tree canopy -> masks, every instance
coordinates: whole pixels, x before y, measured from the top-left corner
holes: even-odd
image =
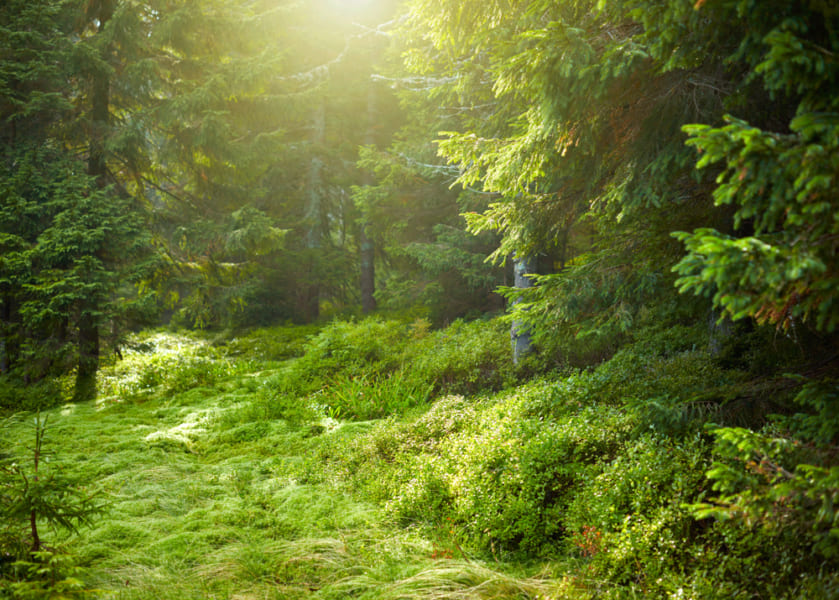
[[[828,336],[836,329],[836,213],[832,187],[836,158],[836,12],[829,4],[716,0],[659,3],[651,0],[541,2],[385,2],[354,5],[331,2],[111,2],[7,3],[2,10],[2,72],[4,261],[2,273],[6,368],[46,340],[68,356],[57,362],[95,372],[101,335],[112,346],[132,323],[171,320],[186,326],[218,327],[310,319],[361,309],[414,310],[441,323],[502,308],[504,294],[518,323],[531,330],[543,355],[556,354],[555,340],[572,338],[594,356],[608,354],[646,323],[680,323],[715,316]],[[530,288],[513,287],[511,261],[517,257],[535,265]]]

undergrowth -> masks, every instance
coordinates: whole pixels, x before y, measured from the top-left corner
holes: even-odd
[[[106,511],[76,529],[45,529],[45,555],[29,554],[19,533],[3,537],[0,559],[0,597],[51,597],[42,583],[21,587],[29,579],[67,587],[69,594],[127,598],[370,598],[415,599],[518,598],[830,598],[839,590],[834,506],[839,500],[829,398],[836,388],[802,382],[793,396],[806,411],[748,429],[724,427],[729,397],[753,376],[723,364],[704,348],[699,330],[651,331],[594,368],[545,371],[536,379],[508,365],[509,337],[497,321],[462,322],[436,332],[424,321],[406,322],[372,318],[357,322],[335,322],[324,327],[258,330],[227,339],[154,332],[137,335],[123,351],[123,359],[102,370],[95,402],[63,404],[45,413],[49,418],[50,467],[79,492],[98,490]],[[3,464],[22,464],[29,418],[4,423]],[[4,484],[0,509],[7,512],[18,492]],[[38,564],[66,578],[37,579]],[[18,566],[9,571],[12,551]]]

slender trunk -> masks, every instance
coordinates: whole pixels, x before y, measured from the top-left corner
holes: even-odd
[[[2,339],[0,339],[0,373],[7,373],[11,366],[11,359],[10,354],[11,350],[9,342],[11,335],[12,326],[11,321],[11,309],[9,300],[4,298],[0,304],[0,331],[2,331]]]
[[[38,532],[37,525],[37,512],[33,509],[30,513],[30,529],[32,537],[33,542],[31,550],[33,552],[38,552],[41,548],[41,544]]]
[[[366,226],[362,225],[359,233],[360,255],[360,285],[362,309],[363,313],[367,314],[375,310],[377,306],[376,300],[374,295],[375,289],[375,266],[374,262],[375,248],[373,243],[366,234]]]
[[[79,336],[79,365],[78,372],[79,376],[91,376],[96,374],[99,365],[100,347],[100,343],[99,328],[94,317],[88,314],[84,314],[80,319],[78,324]]]
[[[36,421],[36,434],[35,445],[33,455],[33,463],[34,467],[33,474],[33,481],[36,483],[39,479],[38,473],[43,435],[42,423],[39,416]],[[32,538],[32,552],[38,552],[42,548],[37,526],[37,513],[35,508],[30,511],[29,518],[30,530]]]
[[[100,351],[100,341],[99,328],[95,318],[91,315],[85,313],[80,319],[78,325],[78,340],[79,360],[74,392],[74,400],[79,402],[94,399],[96,394],[96,378],[99,367]]]
[[[360,271],[360,285],[362,312],[366,314],[376,310],[375,287],[375,245],[368,235],[368,227],[367,218],[363,216],[359,233]],[[367,106],[368,127],[365,141],[366,145],[372,145],[376,142],[374,134],[376,123],[376,91],[372,84],[368,91]],[[367,171],[364,175],[364,185],[370,185],[374,183],[372,175]]]
[[[309,168],[307,201],[305,209],[307,261],[306,267],[307,271],[301,292],[300,309],[306,321],[315,321],[319,315],[319,303],[320,289],[318,261],[318,256],[323,234],[322,222],[323,168],[323,161],[319,154],[325,139],[326,117],[325,102],[321,97],[316,105],[312,125],[312,156]]]
[[[91,97],[91,136],[89,141],[88,174],[95,178],[97,187],[101,189],[106,186],[106,158],[105,143],[109,125],[110,79],[107,72],[100,70],[93,74]],[[99,308],[94,297],[82,301],[81,314],[78,324],[78,352],[79,356],[75,396],[87,400],[95,389],[95,377],[99,367],[100,345],[98,319],[92,316]],[[100,3],[98,14],[93,16],[99,21],[98,29],[101,34],[114,13],[114,4],[112,0],[105,0]]]
[[[512,325],[511,332],[513,359],[514,364],[518,364],[524,357],[532,351],[532,340],[530,331],[524,327],[523,323],[519,320],[515,320]],[[516,288],[529,288],[533,285],[532,280],[527,276],[536,272],[536,258],[531,256],[521,257],[516,256],[513,261],[514,269],[514,284]]]

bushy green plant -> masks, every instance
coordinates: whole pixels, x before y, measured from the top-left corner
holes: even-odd
[[[514,381],[515,376],[512,365],[509,328],[499,319],[488,321],[456,321],[446,328],[423,335],[415,336],[406,350],[404,359],[406,371],[410,377],[433,383],[437,392],[455,394],[472,394],[482,391],[498,390]]]
[[[795,538],[811,547],[820,555],[835,562],[839,559],[839,469],[830,458],[834,448],[818,449],[772,431],[755,432],[742,428],[716,428],[712,430],[716,440],[715,451],[717,459],[707,473],[717,495],[708,501],[692,505],[697,518],[713,517],[733,520],[741,524],[745,530],[757,528],[772,536]]]
[[[317,393],[316,400],[322,404],[328,417],[362,420],[380,418],[393,414],[402,414],[411,408],[425,403],[429,400],[433,386],[405,377],[404,372],[400,371],[382,375],[341,376]]]
[[[44,445],[47,431],[47,418],[41,418],[39,413],[34,419],[34,441],[28,459],[9,455],[0,464],[0,474],[2,478],[2,495],[0,499],[0,513],[3,517],[10,537],[14,538],[14,530],[27,530],[31,551],[36,552],[42,549],[40,526],[44,524],[53,529],[67,529],[74,532],[79,524],[90,523],[92,518],[103,510],[96,500],[96,494],[85,492],[78,481],[66,475],[50,464],[50,457]]]
[[[179,393],[198,387],[212,387],[233,376],[253,370],[254,362],[245,360],[233,360],[227,356],[223,348],[212,347],[206,340],[196,334],[155,332],[133,336],[127,340],[122,359],[102,372],[98,386],[100,396],[114,401],[135,396],[145,396],[156,393]]]
[[[228,339],[221,340],[219,344],[225,351],[228,356],[235,357],[243,356],[263,362],[268,361],[279,361],[304,355],[307,340],[317,335],[320,325],[282,325],[251,330]]]
[[[363,372],[387,372],[399,366],[399,351],[404,345],[409,331],[403,322],[383,320],[375,317],[371,317],[358,322],[334,320],[305,343],[305,354],[295,363],[295,367],[326,379],[333,373],[342,372],[350,374],[359,374]]]
[[[692,350],[675,353],[669,356],[664,356],[640,352],[631,346],[617,352],[614,357],[594,370],[589,381],[589,394],[603,402],[621,403],[629,398],[654,398],[666,395],[687,400],[710,389],[731,383],[737,373],[726,372],[715,365],[706,351]]]
[[[61,378],[47,378],[35,383],[28,385],[23,381],[11,375],[0,377],[0,415],[4,412],[8,414],[19,411],[32,411],[45,410],[59,405],[70,397],[69,396]]]
[[[270,381],[278,393],[299,397],[315,395],[311,400],[332,410],[332,416],[344,415],[353,418],[372,418],[406,410],[440,393],[472,393],[482,390],[496,390],[512,382],[515,377],[510,358],[509,333],[499,321],[456,322],[444,330],[430,331],[430,323],[422,318],[409,323],[371,317],[360,321],[334,321],[306,341],[303,355],[288,362]]]
[[[624,414],[616,408],[569,406],[563,418],[551,419],[533,415],[533,408],[541,396],[557,393],[553,382],[541,382],[485,402],[474,409],[468,421],[453,420],[447,423],[442,410],[433,418],[419,418],[413,422],[403,439],[416,441],[405,445],[408,455],[398,457],[395,478],[400,481],[388,505],[393,515],[405,520],[434,521],[456,531],[459,538],[475,549],[491,553],[519,553],[549,555],[557,552],[557,542],[564,538],[563,516],[576,490],[601,460],[612,455],[632,428]]]
[[[9,597],[18,600],[66,600],[96,597],[97,590],[89,589],[80,578],[86,570],[77,565],[75,557],[65,552],[43,550],[31,553],[30,558],[18,560],[12,563],[8,577],[0,575],[0,597]]]
[[[708,457],[707,445],[700,436],[679,440],[653,433],[648,433],[627,442],[612,459],[601,463],[598,474],[584,481],[577,491],[570,505],[564,522],[570,533],[569,549],[590,560],[598,575],[620,584],[652,584],[671,570],[678,572],[679,566],[690,560],[691,542],[700,528],[684,505],[696,499],[701,494]]]
[[[90,594],[76,576],[80,573],[73,556],[46,546],[42,539],[44,525],[54,534],[59,531],[75,532],[81,524],[90,524],[95,516],[103,512],[103,506],[98,500],[96,491],[88,493],[77,479],[70,477],[50,462],[50,456],[44,445],[47,431],[47,419],[37,415],[34,420],[34,441],[26,458],[12,454],[0,456],[0,514],[3,526],[0,530],[0,554],[4,559],[0,566],[0,592],[8,591],[13,598],[79,598]]]

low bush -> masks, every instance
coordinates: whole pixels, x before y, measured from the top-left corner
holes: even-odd
[[[432,332],[426,336],[416,339],[407,349],[405,361],[414,377],[432,383],[438,393],[451,394],[474,394],[485,391],[499,390],[515,381],[515,373],[512,365],[509,329],[499,318],[491,321],[456,321],[445,329]]]
[[[679,441],[654,433],[646,433],[637,438],[627,440],[613,459],[602,462],[597,475],[582,482],[570,504],[564,521],[570,532],[570,549],[582,557],[590,559],[598,575],[620,584],[648,584],[666,575],[668,570],[690,561],[691,544],[702,528],[692,517],[685,505],[701,497],[705,482],[704,473],[709,463],[709,446],[700,435]]]
[[[556,383],[545,381],[521,387],[517,393],[509,393],[471,405],[454,396],[441,401],[429,412],[405,425],[385,424],[370,436],[370,444],[357,448],[385,475],[378,476],[379,497],[388,498],[388,511],[403,522],[415,522],[433,530],[442,527],[473,550],[502,556],[510,553],[545,556],[555,554],[567,532],[562,521],[575,492],[587,478],[594,476],[599,462],[613,456],[622,441],[633,429],[628,416],[617,408],[569,407],[563,419],[552,420],[529,415],[540,397],[558,393]],[[375,481],[366,488],[377,490]]]
[[[318,333],[320,325],[283,325],[278,326],[255,329],[236,335],[231,338],[226,336],[216,341],[216,345],[224,349],[227,355],[234,357],[245,357],[249,360],[257,360],[261,362],[280,361],[304,355],[307,340]]]
[[[294,368],[312,376],[328,382],[335,374],[359,375],[363,373],[386,373],[397,369],[400,365],[400,356],[408,338],[408,328],[405,323],[371,317],[360,321],[333,321],[307,340],[304,346],[304,354],[294,363]]]
[[[19,411],[30,411],[34,412],[51,408],[66,402],[72,396],[72,389],[68,378],[49,378],[33,384],[26,384],[13,376],[0,377],[0,415],[13,413]]]
[[[0,454],[0,597],[23,598],[80,598],[93,596],[77,577],[82,571],[72,555],[54,546],[54,540],[69,533],[77,533],[80,526],[91,524],[95,517],[106,511],[98,492],[85,490],[87,482],[69,476],[47,448],[47,419],[38,414],[34,420],[34,436],[31,444],[21,448],[9,448],[11,454]],[[44,538],[48,532],[52,539],[49,546]],[[10,422],[2,421],[0,429],[5,428]]]
[[[402,414],[414,407],[427,403],[430,398],[433,386],[406,377],[401,370],[383,375],[375,375],[342,376],[308,398],[309,402],[321,407],[327,416],[338,419],[369,420],[381,418],[393,414]]]
[[[508,333],[499,321],[456,322],[445,330],[431,331],[429,322],[421,319],[409,323],[371,317],[360,321],[334,321],[306,341],[303,355],[288,362],[270,381],[277,393],[298,397],[322,406],[329,416],[359,419],[376,418],[401,413],[425,402],[435,395],[449,393],[472,393],[500,389],[516,380],[511,363]]]

